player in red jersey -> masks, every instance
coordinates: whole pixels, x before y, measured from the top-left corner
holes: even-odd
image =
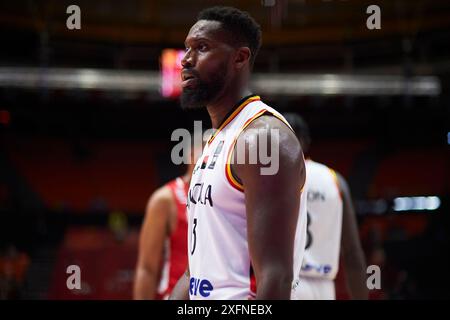
[[[174,179],[155,191],[150,198],[147,204],[146,212],[140,235],[138,257],[133,292],[133,298],[137,300],[158,299],[167,299],[177,281],[186,270],[187,262],[187,218],[186,205],[187,193],[192,173],[196,160],[193,155],[202,153],[198,150],[191,155],[191,160],[187,167],[185,174]]]

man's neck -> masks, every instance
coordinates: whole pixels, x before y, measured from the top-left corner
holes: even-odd
[[[215,101],[208,105],[207,104],[207,109],[211,119],[212,127],[215,129],[217,129],[225,119],[224,119],[230,112],[234,108],[236,108],[236,104],[242,99],[251,93],[247,88],[241,91],[236,91],[235,95],[228,92],[220,97]]]

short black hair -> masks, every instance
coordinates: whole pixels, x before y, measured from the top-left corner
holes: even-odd
[[[309,127],[305,121],[301,116],[296,113],[284,113],[283,115],[288,122],[291,126],[295,133],[298,139],[301,141],[304,152],[308,150],[311,143],[311,138],[310,131]]]
[[[229,31],[232,37],[233,41],[235,41],[236,45],[243,45],[248,46],[251,52],[250,65],[253,66],[254,61],[261,45],[261,29],[258,23],[246,12],[232,7],[216,6],[202,10],[198,15],[197,20],[211,20],[220,22],[225,30]]]

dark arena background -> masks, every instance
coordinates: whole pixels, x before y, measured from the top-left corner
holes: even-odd
[[[0,299],[131,299],[140,228],[148,198],[155,189],[183,172],[184,168],[172,163],[170,155],[175,142],[171,141],[171,133],[178,128],[193,129],[193,120],[202,120],[205,129],[211,124],[206,110],[184,112],[180,109],[177,88],[179,73],[176,64],[185,38],[199,10],[212,5],[231,5],[247,11],[262,25],[263,44],[255,63],[252,83],[255,93],[281,112],[297,112],[308,122],[312,135],[311,158],[336,169],[349,181],[357,214],[360,236],[367,264],[380,266],[381,286],[370,291],[370,299],[425,299],[448,298],[450,169],[450,2],[446,0],[321,1],[317,0],[229,1],[155,1],[147,0],[45,1],[0,1],[0,139]],[[81,290],[69,290],[66,285],[69,265],[78,265],[82,271]],[[336,281],[337,299],[348,299],[343,276],[340,271]],[[71,22],[71,4],[80,7],[80,28]],[[380,8],[379,29],[367,11],[372,4]]]

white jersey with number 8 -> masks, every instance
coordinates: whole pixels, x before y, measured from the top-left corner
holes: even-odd
[[[334,280],[338,271],[341,237],[343,207],[343,203],[338,181],[335,171],[322,164],[313,161],[309,159],[306,160],[307,186],[307,233],[306,248],[301,273],[301,277],[310,277]]]

